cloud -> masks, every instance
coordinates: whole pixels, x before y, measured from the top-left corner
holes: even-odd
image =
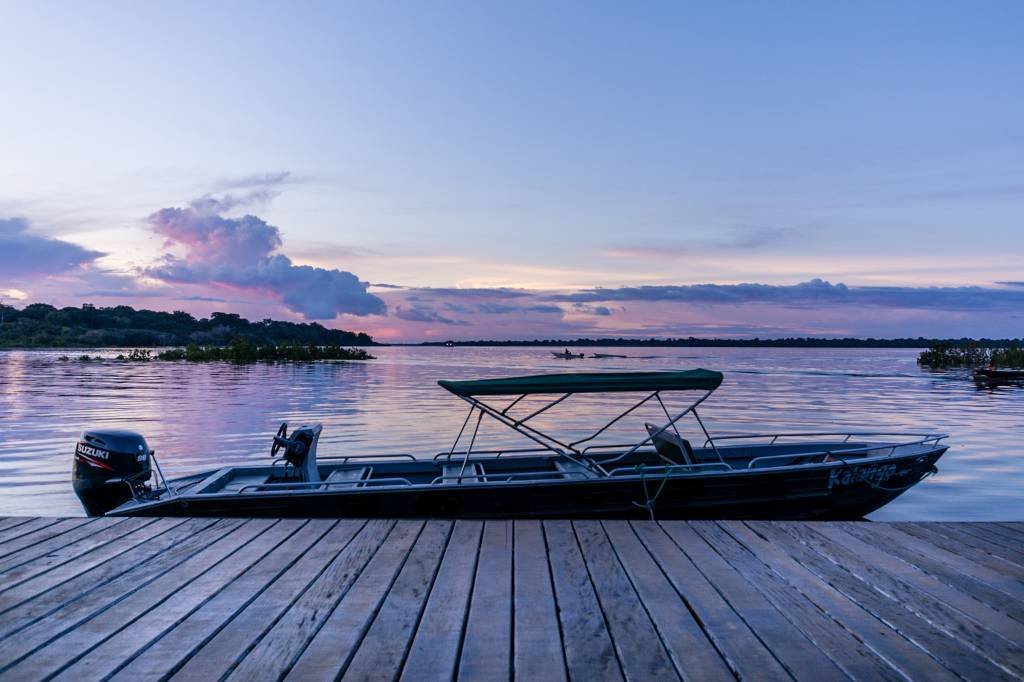
[[[466,321],[446,317],[434,310],[420,306],[414,306],[410,307],[396,306],[394,312],[394,316],[405,321],[417,322],[434,323],[448,325],[468,325]]]
[[[31,233],[28,222],[22,218],[0,219],[0,277],[5,281],[10,281],[21,277],[58,274],[73,270],[89,264],[106,254],[65,241]]]
[[[213,184],[215,189],[220,191],[255,187],[266,188],[287,184],[293,184],[299,181],[290,171],[260,173],[223,179]]]
[[[538,304],[522,306],[516,305],[511,305],[495,302],[478,303],[475,308],[476,312],[483,314],[493,315],[537,313],[544,314],[562,314],[563,310],[558,306],[551,304]]]
[[[655,244],[633,244],[609,247],[598,252],[603,255],[615,258],[644,259],[654,258],[665,259],[675,259],[712,253],[731,253],[785,246],[799,238],[804,239],[808,237],[808,229],[803,227],[779,227],[742,225],[732,227],[722,231],[716,239],[696,241],[672,241]]]
[[[258,187],[240,196],[227,195],[219,198],[207,195],[193,201],[185,208],[163,208],[147,218],[153,231],[166,238],[165,247],[183,249],[185,256],[165,255],[158,264],[145,270],[145,274],[165,282],[189,284],[207,284],[266,292],[278,299],[290,310],[308,319],[333,319],[340,314],[364,315],[383,314],[387,308],[381,299],[366,291],[368,284],[347,271],[294,264],[288,256],[276,252],[282,245],[279,229],[254,215],[248,214],[236,218],[223,215],[231,210],[265,200],[272,195],[272,187]]]
[[[189,296],[181,296],[176,299],[182,301],[209,302],[223,303],[228,301],[223,298],[198,295],[191,295]]]
[[[618,301],[675,302],[708,305],[734,305],[762,303],[793,307],[860,306],[960,311],[993,310],[1020,310],[1024,305],[1024,292],[976,286],[950,287],[848,286],[842,283],[835,284],[816,278],[793,285],[773,285],[756,283],[672,285],[588,289],[566,294],[548,295],[546,300],[568,302],[591,303]]]
[[[581,303],[574,303],[572,307],[575,312],[601,316],[609,316],[613,313],[610,308],[606,306],[593,306]]]

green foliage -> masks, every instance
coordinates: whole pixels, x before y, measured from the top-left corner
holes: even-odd
[[[1016,342],[1010,342],[1007,347],[989,349],[980,347],[976,341],[965,341],[957,343],[946,341],[937,341],[919,355],[917,363],[934,369],[956,367],[978,367],[991,364],[998,367],[1007,368],[1024,367],[1024,349]]]
[[[133,349],[126,354],[120,354],[116,356],[116,359],[121,361],[146,362],[153,360],[152,351],[143,349]]]
[[[179,310],[172,313],[146,310],[136,310],[128,306],[101,308],[86,304],[79,308],[69,307],[58,309],[51,305],[35,303],[19,309],[1,304],[3,321],[0,325],[0,347],[129,347],[140,348],[162,346],[224,346],[239,336],[258,346],[270,344],[360,346],[374,345],[373,339],[366,334],[326,328],[316,323],[298,323],[268,320],[251,322],[235,314],[215,312],[207,319],[197,319],[188,313]]]
[[[1024,369],[1024,347],[1016,343],[1012,343],[1006,348],[998,349],[994,349],[991,353],[990,361],[994,366],[1006,369],[1015,368],[1020,369]]]
[[[310,345],[277,345],[271,344],[259,346],[242,337],[236,337],[226,346],[206,346],[190,345],[184,348],[176,348],[161,352],[156,356],[158,360],[198,362],[221,361],[242,364],[249,364],[257,362],[310,362],[326,360],[369,360],[375,358],[364,350],[331,345],[326,346]]]

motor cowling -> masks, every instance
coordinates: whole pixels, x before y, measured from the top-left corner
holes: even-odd
[[[119,429],[97,429],[83,432],[76,446],[73,464],[72,480],[74,489],[89,516],[102,515],[131,499],[135,491],[141,491],[144,483],[151,477],[151,452],[144,438],[136,432]]]

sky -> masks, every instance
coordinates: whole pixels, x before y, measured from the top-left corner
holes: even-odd
[[[1024,2],[941,2],[425,2],[0,2],[0,225],[0,295],[7,304],[124,305],[205,315],[217,310],[365,331],[384,341],[611,337],[1024,336]]]

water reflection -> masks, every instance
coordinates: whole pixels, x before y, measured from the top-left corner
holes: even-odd
[[[376,362],[238,366],[224,364],[63,362],[51,351],[0,351],[0,514],[82,514],[69,483],[70,458],[77,435],[85,427],[122,426],[140,430],[157,452],[166,475],[176,476],[224,464],[266,461],[271,437],[280,422],[320,421],[325,425],[320,450],[324,454],[408,452],[425,457],[449,448],[465,416],[465,404],[435,385],[440,378],[483,378],[552,371],[668,370],[702,367],[726,371],[726,382],[701,410],[711,432],[749,433],[780,429],[825,431],[843,428],[891,431],[925,430],[951,433],[951,449],[939,464],[940,472],[873,516],[879,519],[1024,519],[1024,465],[1013,453],[1024,432],[1024,387],[978,387],[965,372],[923,373],[916,366],[912,349],[608,349],[601,352],[632,356],[624,359],[559,360],[542,348],[393,348],[378,349]],[[576,396],[538,420],[537,425],[575,438],[585,434],[597,416],[616,414],[622,397]],[[656,421],[661,410],[655,403],[624,420],[606,434],[606,442],[636,441],[642,436],[642,421]],[[502,426],[485,420],[479,439],[504,447],[526,444]],[[525,401],[515,408],[527,414],[532,403]],[[696,424],[687,425],[698,441]]]

